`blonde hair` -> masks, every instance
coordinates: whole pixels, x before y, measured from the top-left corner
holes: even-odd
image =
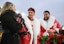
[[[1,8],[0,6],[0,10],[1,12]]]
[[[5,2],[2,7],[1,12],[1,13],[11,8],[8,6],[13,3],[10,2]]]
[[[1,14],[1,6],[0,8],[0,16]]]

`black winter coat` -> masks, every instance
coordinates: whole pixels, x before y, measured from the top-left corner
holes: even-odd
[[[1,41],[1,44],[18,44],[18,31],[21,27],[21,24],[19,22],[18,24],[16,20],[17,16],[17,15],[14,11],[10,10],[7,10],[1,14],[1,19],[2,27],[4,31]]]

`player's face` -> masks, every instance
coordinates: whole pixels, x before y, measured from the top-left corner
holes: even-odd
[[[44,20],[48,20],[50,16],[50,14],[46,12],[44,14]]]
[[[28,15],[29,17],[33,17],[35,14],[35,12],[33,11],[28,11]]]

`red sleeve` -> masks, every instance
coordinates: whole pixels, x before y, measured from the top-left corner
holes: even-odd
[[[54,24],[55,23],[57,28],[60,28],[61,27],[60,23],[56,20],[55,20]]]

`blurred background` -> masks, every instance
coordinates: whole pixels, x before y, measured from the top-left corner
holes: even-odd
[[[58,21],[59,21],[61,25],[64,25],[64,0],[0,0],[0,7],[2,7],[3,3],[7,1],[9,1],[15,4],[17,11],[23,12],[27,14],[27,11],[29,7],[33,7],[36,11],[36,12],[35,15],[36,13],[35,17],[39,19],[39,18],[43,17],[43,11],[48,10],[50,11],[51,15],[55,16]]]

